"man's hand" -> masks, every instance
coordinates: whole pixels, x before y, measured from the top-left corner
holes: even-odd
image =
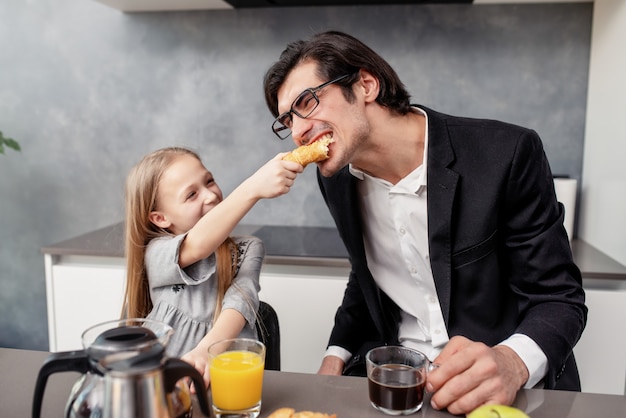
[[[318,371],[318,374],[325,375],[341,375],[343,371],[345,364],[343,360],[335,356],[330,355],[324,357],[321,365]]]
[[[516,353],[508,347],[504,346],[489,347],[482,343],[474,342],[464,337],[454,336],[449,342],[434,362],[440,364],[439,368],[429,373],[427,381],[427,390],[433,393],[431,404],[434,409],[442,409],[447,408],[451,414],[466,414],[481,405],[486,403],[510,405],[514,402],[517,392],[527,382],[529,374],[525,365]]]

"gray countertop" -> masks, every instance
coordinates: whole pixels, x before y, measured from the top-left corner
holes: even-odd
[[[336,414],[340,418],[377,418],[386,416],[370,407],[367,392],[367,379],[359,377],[333,376],[266,371],[263,383],[263,406],[260,418],[266,417],[274,410],[283,407],[292,407],[298,410],[310,410]],[[535,418],[565,418],[618,417],[623,416],[626,409],[626,397],[617,395],[607,395],[561,391],[522,389],[517,395],[514,405]],[[0,393],[0,416],[15,418],[30,417],[34,387],[39,369],[49,354],[45,352],[0,348],[0,383],[4,389]],[[72,385],[80,375],[73,373],[56,373],[51,376],[46,386],[42,407],[42,418],[61,416]],[[454,418],[444,411],[435,411],[426,403],[423,411],[413,417]],[[196,397],[193,396],[194,416],[203,416],[199,410]]]
[[[266,248],[266,255],[265,262],[271,264],[316,265],[344,267],[349,267],[348,255],[335,227],[301,227],[279,226],[238,225],[231,235],[253,235],[262,239]],[[41,251],[45,254],[60,256],[76,255],[83,256],[110,257],[124,257],[124,223],[117,223],[49,246],[43,247]]]
[[[277,264],[316,265],[348,266],[347,253],[335,227],[271,226],[239,225],[232,235],[254,235],[262,239],[266,247],[266,263]],[[113,257],[124,257],[123,222],[112,225],[42,248],[43,254],[58,255],[75,255]],[[585,278],[626,281],[626,267],[582,240],[575,239],[572,243],[574,257]]]

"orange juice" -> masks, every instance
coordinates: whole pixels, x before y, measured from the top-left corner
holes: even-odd
[[[263,358],[259,354],[247,351],[227,351],[216,356],[210,363],[210,371],[212,398],[214,405],[223,410],[235,411],[247,409],[259,403],[261,399],[264,364]]]

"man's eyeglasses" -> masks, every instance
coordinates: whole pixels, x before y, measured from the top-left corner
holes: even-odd
[[[290,136],[293,119],[292,113],[303,119],[307,118],[316,108],[319,104],[319,98],[316,93],[323,88],[334,83],[336,83],[348,77],[350,74],[346,74],[315,87],[304,90],[293,102],[289,111],[278,116],[272,124],[272,131],[282,140]]]

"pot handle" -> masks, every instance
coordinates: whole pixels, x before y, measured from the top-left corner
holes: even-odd
[[[40,418],[44,390],[49,376],[54,373],[58,372],[75,371],[82,374],[86,373],[90,370],[90,366],[87,354],[83,349],[78,351],[71,351],[54,353],[47,357],[39,372],[36,383],[33,397],[32,418]]]
[[[164,386],[167,393],[174,391],[177,382],[184,377],[190,377],[196,389],[196,395],[201,409],[204,415],[208,417],[210,416],[210,410],[208,401],[207,390],[202,375],[192,366],[188,363],[177,358],[168,358],[164,365]]]

